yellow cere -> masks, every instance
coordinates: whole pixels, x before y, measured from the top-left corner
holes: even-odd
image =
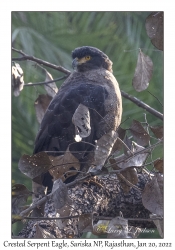
[[[90,57],[92,56],[86,56],[82,58],[79,58],[77,59],[79,63],[80,64],[84,63],[92,58]]]

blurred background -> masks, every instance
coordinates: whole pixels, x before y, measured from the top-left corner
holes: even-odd
[[[17,49],[21,50],[28,55],[34,56],[54,64],[62,66],[72,71],[71,65],[72,61],[71,56],[71,52],[77,47],[88,45],[96,47],[106,53],[113,62],[113,72],[122,90],[136,97],[162,113],[163,113],[163,108],[153,95],[148,94],[148,90],[158,98],[163,104],[163,52],[155,48],[147,35],[145,27],[145,20],[152,12],[12,12],[12,46]],[[43,86],[24,87],[19,97],[15,97],[12,92],[12,184],[21,183],[31,189],[31,181],[22,174],[18,169],[18,162],[20,157],[24,154],[32,154],[36,134],[40,126],[37,121],[34,107],[34,103],[40,93],[46,93]],[[132,86],[132,80],[136,65],[140,47],[143,53],[149,56],[153,60],[154,68],[153,75],[147,90],[137,93]],[[123,98],[123,121],[130,117],[121,127],[126,128],[131,124],[133,119],[143,122],[145,121],[143,113],[147,113],[147,120],[149,124],[153,126],[162,124],[161,120],[143,110],[128,100]],[[32,82],[32,83],[44,81],[45,76],[40,68],[36,66],[34,62],[24,61],[18,62],[24,71],[24,83]],[[64,75],[61,72],[47,68],[55,79]],[[12,51],[12,57],[21,57],[18,53]],[[55,83],[59,87],[63,81],[60,81]],[[160,156],[160,149],[159,152],[154,153]]]

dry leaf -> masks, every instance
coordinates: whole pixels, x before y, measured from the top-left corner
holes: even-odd
[[[63,182],[61,179],[58,179],[54,181],[52,191],[52,198],[54,202],[54,206],[56,209],[60,209],[66,204],[68,196],[68,192],[66,184],[64,183]]]
[[[72,206],[70,206],[71,204],[69,206],[68,202],[60,209],[56,209],[57,215],[56,213],[56,217],[68,217],[72,215]],[[66,227],[69,220],[70,219],[57,219],[55,223],[56,223],[57,227],[61,230],[65,228]],[[74,218],[74,220],[78,220],[78,218]]]
[[[144,150],[142,149],[146,149],[145,148],[141,146],[134,142],[132,142],[132,144],[131,151],[133,152],[133,156],[130,154],[132,153],[128,151],[127,150],[127,155],[123,154],[118,157],[116,157],[114,158],[117,165],[120,169],[124,169],[124,168],[137,166],[142,166],[146,159],[148,155],[148,152],[141,153],[134,156],[134,153],[139,153],[137,152]],[[129,155],[130,156],[131,156],[129,159],[127,159]]]
[[[125,180],[123,180],[122,176],[124,176],[130,183],[134,185],[138,183],[138,179],[137,172],[135,168],[130,168],[132,167],[128,168],[122,171],[120,175],[120,173],[117,173],[118,178],[120,181],[121,186],[124,192],[124,193],[128,193],[130,191],[131,187],[132,186],[129,186]],[[118,170],[121,169],[117,166],[116,161],[116,160],[112,158],[109,160],[112,165],[112,167],[114,170]]]
[[[16,185],[12,186],[12,214],[16,215],[20,214],[20,212],[24,210],[24,207],[23,207],[26,202],[27,202],[27,198],[33,193],[27,189],[24,185],[20,184],[14,184]]]
[[[13,197],[23,195],[30,195],[33,193],[29,190],[28,190],[26,186],[22,184],[16,184],[12,186],[12,195]]]
[[[120,239],[124,238],[128,238],[128,220],[127,220],[122,217],[118,216],[118,217],[113,218],[110,222],[107,228],[107,238],[111,239],[113,238],[115,239],[120,238]]]
[[[156,137],[156,138],[161,139],[163,136],[163,126],[156,126],[152,127],[154,126],[149,126],[149,127],[153,133]]]
[[[72,118],[72,121],[75,126],[75,140],[77,141],[81,141],[83,137],[84,138],[89,136],[91,132],[90,119],[90,115],[89,110],[85,105],[81,104],[80,104],[79,105],[75,111],[75,112]]]
[[[39,95],[34,104],[36,113],[36,116],[39,123],[41,123],[42,120],[47,109],[47,108],[49,105],[52,99],[52,97],[47,94],[46,95],[42,94],[43,95]]]
[[[156,219],[155,221],[155,218],[159,217],[155,214],[150,214],[150,218],[154,220],[153,221],[156,226],[160,236],[161,236],[162,239],[164,236],[164,231],[163,222],[163,218],[161,217],[160,219]]]
[[[18,168],[19,168],[21,172],[30,178],[34,181],[40,184],[42,184],[42,182],[41,175],[47,172],[47,171],[52,165],[48,155],[44,152],[40,152],[36,154],[31,156],[27,155],[24,154],[20,159],[18,164]]]
[[[21,91],[22,91],[24,84],[23,75],[23,71],[19,64],[15,63],[14,62],[14,66],[12,66],[12,86],[14,94],[14,96],[19,96],[20,92]]]
[[[110,171],[105,167],[102,167],[101,170],[100,175],[102,176],[108,174],[109,174]]]
[[[152,13],[147,17],[145,26],[146,26],[147,35],[148,35],[151,40],[152,44],[157,48],[160,50],[163,50],[163,22],[164,16],[163,12],[155,12],[153,13]]]
[[[117,139],[114,144],[113,148],[112,149],[112,153],[114,153],[114,152],[122,150],[123,146],[123,143],[119,140]],[[117,131],[118,135],[121,140],[125,140],[124,139],[126,133],[126,130],[120,127],[119,127]]]
[[[129,129],[134,138],[138,144],[142,146],[146,146],[149,142],[150,138],[149,134],[147,133],[142,125],[139,121],[135,120],[133,120],[132,123],[131,127]]]
[[[44,203],[40,206],[38,206],[33,209],[32,212],[31,216],[34,217],[40,218],[45,216],[44,215],[45,203]]]
[[[45,84],[44,85],[46,91],[49,96],[54,97],[58,91],[58,89],[55,83],[56,82],[51,82],[53,83]],[[46,74],[45,82],[52,81],[53,79],[52,75],[45,69],[44,70]]]
[[[78,229],[80,233],[85,232],[92,232],[93,228],[92,221],[92,214],[90,213],[86,213],[88,214],[81,214],[79,217],[78,225]]]
[[[66,205],[61,208],[62,209],[57,209],[57,216],[60,217],[65,217],[70,216],[70,215],[72,208],[72,207],[67,204]],[[64,219],[64,220],[59,219],[57,220],[56,221],[56,225],[57,225],[59,229],[64,229],[67,225],[68,219]]]
[[[45,195],[46,188],[42,185],[32,181],[32,185],[33,197],[32,199],[34,200],[42,197]]]
[[[149,210],[150,212],[159,216],[163,216],[163,176],[160,174],[156,173],[154,177],[150,180],[148,182],[145,186],[144,190],[142,193],[142,202],[145,208]]]
[[[104,165],[106,160],[110,154],[112,150],[114,144],[118,136],[118,133],[114,131],[111,131],[101,137],[97,142],[95,151],[94,160],[94,161],[89,171],[90,173],[95,175],[99,173]]]
[[[138,177],[137,172],[135,168],[130,168],[128,169],[127,169],[121,172],[121,174],[117,174],[118,177],[121,183],[121,187],[123,188],[124,193],[128,193],[132,187],[129,185],[127,183],[122,177],[123,175],[126,179],[126,180],[130,182],[131,184],[136,185],[138,182]]]
[[[138,180],[137,172],[135,168],[134,167],[142,166],[144,163],[148,155],[148,153],[146,152],[138,154],[134,156],[131,155],[131,152],[129,152],[128,150],[127,155],[123,154],[117,157],[109,159],[110,163],[112,164],[111,167],[115,170],[125,169],[119,173],[116,174],[121,182],[121,185],[125,193],[127,193],[130,191],[131,185],[132,183],[133,185],[137,184]],[[132,142],[132,145],[131,150],[133,153],[137,153],[145,148],[141,146],[134,142]],[[132,156],[132,157],[127,160],[128,156]],[[127,183],[128,180],[131,184]]]
[[[32,202],[35,203],[40,199],[45,196],[45,192],[46,188],[44,186],[33,181],[32,182],[32,189],[33,193],[32,198]],[[44,215],[45,202],[43,203],[39,206],[35,207],[32,212],[32,217],[43,217]]]
[[[37,224],[36,225],[36,232],[34,236],[35,239],[42,239],[57,238],[55,236],[46,230],[42,228],[42,227]]]
[[[77,173],[80,169],[80,163],[78,159],[74,156],[73,156],[69,150],[67,150],[64,155],[53,157],[55,156],[49,156],[51,162],[54,167],[49,170],[49,173],[53,176],[53,180],[59,179],[60,178],[64,181],[68,178],[77,174]]]
[[[161,173],[163,173],[163,159],[158,159],[154,161],[154,167]]]
[[[153,63],[151,59],[140,50],[138,56],[137,64],[135,70],[134,77],[132,81],[133,86],[136,91],[140,92],[144,90],[149,86],[149,82],[152,76],[153,68]]]
[[[18,221],[22,221],[23,219],[23,217],[19,215],[15,214],[12,214],[12,220],[12,224]],[[14,212],[12,209],[12,213]]]

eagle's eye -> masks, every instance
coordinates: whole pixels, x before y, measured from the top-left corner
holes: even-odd
[[[85,60],[87,60],[87,61],[91,59],[91,56],[85,56]]]

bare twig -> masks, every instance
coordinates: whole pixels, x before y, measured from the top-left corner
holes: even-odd
[[[125,218],[126,220],[135,221],[150,221],[159,220],[163,220],[163,217],[159,218],[161,217],[157,217],[155,218],[150,218],[152,219],[148,218],[149,219],[143,218]]]
[[[152,49],[142,48],[138,48],[136,49],[128,50],[124,50],[124,52],[131,52],[139,50],[151,50],[152,51],[161,52],[161,51],[157,49]]]
[[[31,220],[57,220],[64,219],[62,220],[68,219],[77,218],[80,216],[78,215],[73,215],[75,216],[71,215],[73,216],[58,217],[41,217],[43,218],[39,217],[24,217],[24,219]]]
[[[58,66],[50,63],[46,61],[40,59],[33,56],[30,56],[24,53],[23,51],[15,49],[16,48],[12,48],[12,50],[17,52],[23,56],[19,58],[12,58],[13,61],[23,61],[28,60],[36,62],[39,64],[44,65],[46,66],[54,69],[64,73],[67,75],[70,75],[71,72],[63,67],[62,66]]]
[[[69,76],[65,75],[67,76],[63,76],[59,78],[58,78],[48,81],[45,82],[31,83],[24,84],[24,86],[32,86],[43,85],[47,85],[47,84],[62,80],[63,79],[67,78]]]
[[[144,113],[145,121],[146,126],[146,130],[149,136],[149,125],[147,121],[146,113]],[[151,161],[153,162],[152,152],[154,148],[153,148],[150,153]],[[149,141],[149,146],[151,146],[150,139]],[[153,166],[154,168],[154,164],[152,164]],[[148,157],[147,156],[147,158],[148,158]]]
[[[73,216],[57,217],[42,217],[42,220],[58,220],[62,219],[63,220],[68,219],[77,218],[80,216],[78,215],[73,215],[75,216],[71,215]],[[148,221],[159,220],[163,220],[162,216],[161,218],[159,217],[155,217],[157,218],[125,218],[126,220],[133,221]],[[113,218],[114,217],[100,216],[94,216],[93,215],[94,219],[103,220],[112,220]],[[41,216],[40,218],[38,217],[24,217],[24,219],[33,220],[31,219],[36,220],[41,220]]]
[[[148,221],[159,220],[163,220],[162,216],[161,218],[159,217],[155,217],[157,218],[125,218],[126,220],[133,221]],[[95,219],[102,220],[112,220],[113,218],[114,217],[100,216],[94,216]]]
[[[63,153],[63,155],[66,151],[67,150],[63,151],[44,151],[42,152],[53,154],[58,154]],[[83,153],[92,152],[92,150],[88,150],[90,151],[86,150],[88,151],[84,150],[80,151],[82,150],[76,151],[72,151],[71,149],[70,153]],[[81,163],[85,163],[87,162],[83,162]],[[94,146],[96,145],[91,144]],[[61,156],[63,156],[62,154]]]
[[[128,167],[128,166],[117,170],[113,170],[108,173],[111,174],[119,174],[124,171],[130,168],[139,168],[143,166],[132,166]],[[115,163],[114,163],[109,166],[111,166],[117,164]]]
[[[149,149],[150,150],[154,148],[163,142],[163,139],[160,140],[156,143],[152,145],[147,148],[144,148],[144,149],[137,152],[133,155],[129,156],[123,160],[123,159],[119,161],[109,165],[110,166],[105,167],[108,168],[114,165],[118,164],[122,162],[126,162],[130,160],[132,158],[139,154],[142,154],[146,152],[147,153],[149,153]]]
[[[153,96],[160,104],[162,106],[163,108],[163,106],[159,99],[153,94],[149,91],[147,89],[147,92]]]
[[[62,174],[60,178],[64,177],[64,175],[66,175],[70,173],[74,173],[78,174],[81,173],[85,175],[86,175],[86,172],[85,172],[78,170],[70,170],[68,171],[67,171],[63,174]]]
[[[22,211],[19,216],[22,217],[23,217],[35,208],[42,205],[42,204],[46,202],[49,196],[50,195],[47,195],[45,196],[41,199],[37,201],[37,202],[33,204],[28,208]]]
[[[132,96],[128,94],[123,91],[121,91],[122,96],[129,100],[133,102],[138,106],[148,111],[148,112],[162,120],[163,120],[163,114],[156,110],[151,107],[137,98]]]
[[[78,178],[75,180],[71,182],[66,184],[67,188],[68,187],[72,186],[82,181],[84,181],[84,180],[89,178],[90,176],[91,178],[91,174],[89,173],[88,173],[83,177],[78,179]]]

